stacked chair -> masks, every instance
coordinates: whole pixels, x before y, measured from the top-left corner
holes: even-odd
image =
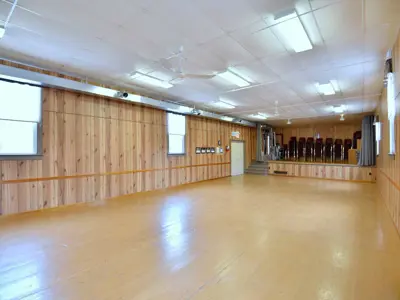
[[[352,139],[340,139],[326,138],[325,141],[321,138],[314,139],[313,137],[300,137],[297,141],[297,137],[291,137],[288,144],[283,144],[282,154],[280,155],[281,159],[296,161],[315,162],[327,162],[332,163],[348,161],[349,149],[355,148],[354,147]]]
[[[297,156],[298,160],[300,160],[304,159],[305,162],[306,160],[306,139],[304,137],[300,137],[302,138],[299,138],[297,149],[298,149]]]
[[[314,155],[315,151],[314,146],[314,138],[310,137],[308,139],[307,137],[306,148],[306,161],[311,161],[311,163],[314,159]]]
[[[314,160],[317,161],[323,162],[324,156],[324,146],[323,139],[321,138],[317,138],[316,141],[314,148]]]
[[[349,155],[348,156],[349,152],[349,151],[352,147],[352,140],[350,139],[345,139],[344,142],[344,151],[343,158],[344,156],[344,161],[348,161]]]
[[[336,139],[334,144],[333,151],[333,161],[336,162],[338,161],[343,162],[344,158],[343,154],[344,154],[343,140],[341,139]]]
[[[297,138],[295,137],[291,137],[288,147],[289,147],[289,159],[297,160]]]

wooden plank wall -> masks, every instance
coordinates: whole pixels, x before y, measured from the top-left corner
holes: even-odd
[[[216,147],[219,139],[223,146],[229,145],[232,131],[239,131],[242,139],[246,142],[246,164],[255,159],[256,129],[198,117],[187,117],[187,156],[167,156],[166,112],[156,109],[84,94],[54,89],[43,89],[43,146],[44,156],[42,160],[8,161],[0,161],[0,214],[5,215],[84,202],[89,202],[132,193],[161,189],[188,183],[230,176],[230,153],[199,155],[195,155],[195,147],[207,146]]]
[[[382,198],[385,202],[391,216],[397,229],[400,233],[400,94],[397,95],[396,102],[397,111],[395,128],[396,132],[396,157],[390,156],[388,155],[389,149],[389,133],[387,117],[387,95],[386,90],[384,87],[378,111],[382,125],[382,133],[381,131],[382,138],[380,144],[380,154],[377,159],[378,175],[377,184]],[[394,63],[394,70],[396,74],[396,90],[398,94],[400,91],[400,33],[393,49]]]
[[[344,125],[330,124],[311,124],[306,127],[291,127],[277,128],[275,133],[279,133],[283,134],[284,144],[288,144],[290,137],[295,136],[298,138],[303,137],[314,137],[318,132],[323,139],[332,138],[336,139],[337,138],[344,139],[348,138],[352,139],[354,132],[361,130],[361,123],[359,124],[348,124]]]
[[[269,174],[274,174],[275,171],[281,171],[288,172],[287,176],[324,179],[350,181],[371,182],[376,182],[376,168],[372,167],[364,167],[352,166],[321,164],[303,163],[289,162],[272,162],[268,162],[269,170]]]

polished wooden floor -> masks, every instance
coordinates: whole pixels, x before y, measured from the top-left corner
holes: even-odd
[[[380,201],[374,184],[323,181],[319,180],[248,175],[243,177],[228,178],[185,186],[164,191],[145,193],[89,205],[81,205],[42,212],[0,218],[0,299],[86,299],[90,300],[123,299],[230,299],[357,300],[400,300],[400,239],[385,208]]]

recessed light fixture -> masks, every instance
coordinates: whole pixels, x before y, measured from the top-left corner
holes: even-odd
[[[234,109],[235,107],[234,105],[227,103],[223,101],[216,101],[218,102],[214,102],[210,103],[210,105],[216,108],[223,109]]]
[[[334,106],[332,107],[332,111],[335,113],[342,114],[344,112],[345,108],[344,109],[343,105],[339,105],[341,106]]]
[[[235,119],[234,118],[226,116],[224,116],[220,119],[226,121],[231,122]]]
[[[242,78],[238,75],[230,71],[226,71],[217,75],[227,81],[231,82],[231,83],[236,85],[240,87],[245,87],[250,85],[250,83]]]
[[[2,39],[4,37],[5,33],[5,28],[2,26],[0,26],[0,39]]]
[[[256,113],[258,114],[253,114],[248,116],[255,119],[260,119],[264,120],[268,118],[269,117],[265,114],[261,113]]]
[[[344,114],[341,114],[340,121],[345,121]]]
[[[173,85],[168,82],[163,81],[159,79],[146,75],[137,72],[130,76],[133,80],[134,80],[144,84],[150,85],[166,89],[173,87]]]
[[[287,122],[288,125],[291,125],[292,123],[291,119],[288,119]]]
[[[293,49],[297,53],[310,50],[313,48],[312,44],[296,11],[291,10],[289,13],[285,13],[280,15],[275,15],[275,20],[279,23],[272,28],[277,30],[280,34],[280,36],[284,41],[287,46]]]
[[[324,84],[316,83],[316,86],[319,93],[327,96],[330,95],[334,95],[335,93],[335,89],[334,89],[332,84],[330,82],[326,84]]]

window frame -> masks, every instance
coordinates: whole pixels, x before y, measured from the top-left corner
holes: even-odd
[[[39,122],[35,122],[37,125],[37,136],[36,140],[37,150],[36,154],[28,155],[23,155],[19,154],[13,155],[8,155],[10,154],[4,155],[0,154],[0,161],[7,161],[30,160],[41,160],[43,157],[43,100],[43,88],[41,85],[37,85],[28,83],[11,80],[0,78],[0,80],[13,84],[17,84],[28,85],[34,87],[40,88],[40,117]],[[26,121],[11,120],[11,121],[24,122]],[[1,119],[1,120],[9,121],[5,119]]]
[[[187,155],[186,140],[187,119],[187,116],[182,114],[175,113],[167,111],[166,113],[167,115],[167,124],[166,128],[167,130],[167,156],[185,156]],[[183,144],[184,151],[181,153],[171,153],[169,152],[170,148],[169,149],[170,141],[170,135],[181,136],[183,135],[175,134],[170,134],[169,131],[169,114],[173,115],[177,115],[182,116],[185,118],[185,134],[183,140],[184,146]]]

